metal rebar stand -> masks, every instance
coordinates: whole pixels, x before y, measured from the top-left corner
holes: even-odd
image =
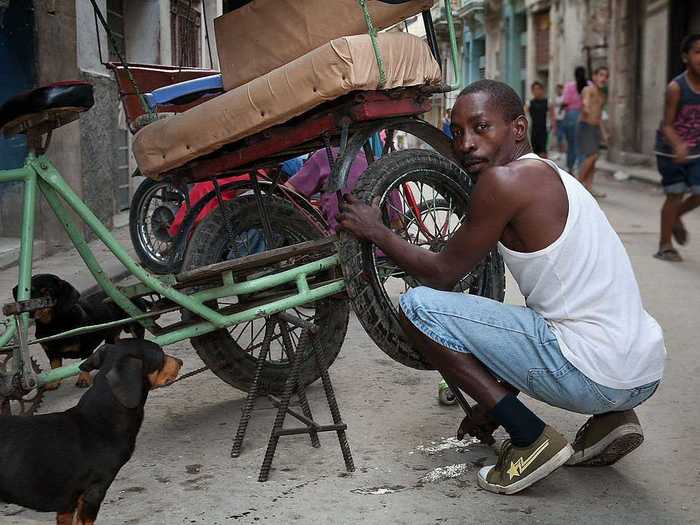
[[[350,472],[355,470],[354,464],[346,435],[347,425],[343,423],[328,371],[327,365],[317,328],[314,324],[287,313],[273,315],[268,322],[253,381],[249,390],[232,448],[231,457],[238,457],[256,400],[259,395],[265,395],[278,409],[259,475],[258,481],[262,482],[267,481],[280,436],[288,435],[309,434],[312,446],[316,448],[320,447],[318,433],[333,431],[337,433],[346,468]],[[291,366],[282,395],[278,397],[268,393],[261,393],[260,379],[276,323],[279,323],[283,348]],[[332,425],[321,425],[314,421],[305,392],[305,387],[299,378],[306,346],[312,352],[320,375],[333,421]],[[296,350],[294,350],[288,328],[288,323],[303,329]],[[292,428],[284,428],[284,421],[288,413],[306,426]],[[297,396],[302,412],[301,414],[289,407],[293,395]]]

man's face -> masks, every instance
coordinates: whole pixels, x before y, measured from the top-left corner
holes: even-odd
[[[688,69],[697,75],[700,75],[700,41],[696,41],[691,47],[688,53],[683,55],[684,62],[686,63]]]
[[[544,98],[544,91],[543,87],[538,84],[535,84],[532,88],[532,94],[535,99],[539,99]]]
[[[609,77],[609,71],[603,68],[593,75],[593,81],[599,89],[603,88],[607,85]]]
[[[490,167],[503,165],[511,161],[516,142],[516,130],[515,122],[506,122],[496,104],[490,103],[490,95],[484,92],[477,92],[459,97],[452,111],[453,148],[457,158],[469,174],[475,175]]]

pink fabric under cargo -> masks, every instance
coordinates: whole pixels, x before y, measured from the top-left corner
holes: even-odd
[[[290,178],[288,182],[300,193],[308,197],[318,193],[323,189],[331,171],[325,148],[314,152],[295,176]],[[335,192],[322,193],[320,197],[320,204],[322,212],[327,221],[332,232],[336,233],[337,222],[336,217],[339,211],[339,203]],[[342,192],[347,193],[352,191],[362,173],[367,169],[368,165],[364,152],[360,152],[353,162],[349,171],[347,180]],[[339,148],[332,148],[334,158],[338,158]]]

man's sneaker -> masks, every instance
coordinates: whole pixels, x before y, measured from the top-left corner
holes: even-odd
[[[514,494],[528,487],[548,475],[566,462],[572,454],[573,450],[564,437],[550,426],[545,426],[543,433],[531,446],[520,448],[513,446],[510,440],[506,440],[501,448],[496,465],[484,467],[478,472],[478,485],[485,490],[502,494]]]
[[[638,447],[642,443],[644,438],[641,426],[637,417],[633,410],[614,412],[592,416],[579,430],[573,443],[574,453],[566,465],[595,466],[611,465]]]

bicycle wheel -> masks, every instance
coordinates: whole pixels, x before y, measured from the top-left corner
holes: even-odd
[[[191,343],[206,365],[222,380],[239,389],[246,391],[252,382],[257,364],[257,358],[267,333],[271,338],[260,384],[266,392],[281,393],[289,373],[291,364],[282,344],[288,333],[295,352],[299,350],[302,329],[272,316],[257,319],[191,339]],[[182,269],[186,270],[262,251],[267,248],[263,232],[263,225],[253,196],[246,195],[225,203],[234,242],[230,241],[223,215],[218,209],[207,216],[193,233],[184,258]],[[346,333],[350,309],[347,298],[330,297],[287,311],[317,326],[328,366],[334,361],[340,351]],[[276,248],[320,238],[326,234],[325,230],[287,200],[274,196],[265,195],[266,207]],[[301,350],[305,353],[299,380],[306,386],[319,378],[319,374],[308,345]],[[318,276],[317,281],[332,279],[337,270],[331,270]],[[220,298],[216,306],[222,309],[236,302]],[[182,317],[189,318],[186,312]]]
[[[185,195],[178,189],[167,182],[145,179],[138,187],[132,199],[129,216],[130,237],[137,255],[144,266],[155,273],[166,273],[175,271],[179,262],[170,262],[170,254],[174,246],[175,239],[167,232],[179,209],[185,203]]]
[[[369,166],[360,179],[354,193],[363,202],[369,203],[378,197],[385,223],[406,240],[435,252],[440,251],[462,223],[467,220],[471,182],[467,174],[455,164],[436,153],[423,150],[402,150],[387,154]],[[401,294],[420,283],[414,278],[401,270],[372,243],[361,241],[346,233],[342,233],[340,247],[341,264],[351,302],[364,328],[380,349],[398,362],[417,369],[433,368],[407,343],[398,318],[398,301]],[[505,289],[505,272],[501,256],[494,249],[474,270],[463,277],[455,287],[457,291],[503,300]]]

